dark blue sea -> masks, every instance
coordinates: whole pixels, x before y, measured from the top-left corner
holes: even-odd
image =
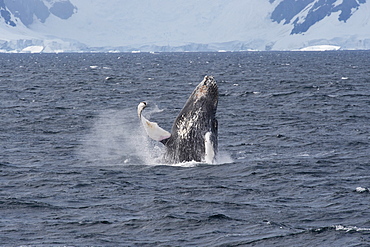
[[[0,54],[0,246],[370,246],[370,51],[337,51],[333,52],[281,52],[118,54]],[[144,100],[149,104],[143,115],[169,131],[174,120],[195,87],[206,75],[213,75],[219,86],[219,101],[217,115],[219,126],[219,151],[217,164],[205,164],[193,162],[169,165],[162,163],[163,145],[148,139],[141,127],[136,112],[137,105]]]

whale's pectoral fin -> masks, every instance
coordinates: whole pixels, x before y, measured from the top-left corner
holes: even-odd
[[[158,141],[162,141],[169,138],[172,135],[167,131],[158,126],[158,124],[154,122],[151,122],[144,117],[142,115],[141,120],[143,125],[146,132],[151,139]]]
[[[207,132],[205,135],[205,154],[204,161],[209,164],[210,164],[214,163],[216,154],[216,152],[213,133],[211,132]]]
[[[141,120],[143,126],[145,130],[149,137],[153,139],[153,140],[160,141],[165,143],[166,139],[167,139],[172,135],[167,131],[158,126],[158,124],[154,122],[151,122],[145,118],[142,114],[143,109],[146,107],[146,102],[141,102],[138,106],[138,115]]]

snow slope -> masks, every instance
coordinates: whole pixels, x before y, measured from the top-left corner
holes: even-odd
[[[231,0],[226,3],[222,0],[185,1],[181,0],[143,0],[139,1],[113,0],[108,3],[101,1],[79,0],[77,14],[65,21],[52,16],[44,23],[38,22],[31,26],[32,30],[57,36],[63,33],[64,37],[76,39],[90,46],[138,46],[155,44],[161,46],[176,46],[191,43],[214,43],[244,40],[251,34],[258,35],[262,38],[267,33],[258,31],[262,28],[269,29],[280,26],[268,20],[268,14],[265,10],[271,8],[270,3],[256,0],[243,1]]]
[[[16,27],[9,26],[0,17],[0,50],[24,50],[27,46],[44,46],[43,52],[64,51],[107,51],[111,50],[126,51],[139,50],[143,51],[254,50],[295,50],[310,46],[327,45],[338,46],[344,49],[370,49],[370,3],[365,0],[231,0],[141,0],[137,1],[127,0],[31,0],[43,2],[47,9],[43,15],[48,18],[39,18],[34,14],[33,21],[25,23],[12,12]],[[10,46],[11,42],[22,44]],[[53,9],[58,2],[60,5]]]

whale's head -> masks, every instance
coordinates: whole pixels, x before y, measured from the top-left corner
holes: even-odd
[[[206,104],[209,107],[213,108],[217,108],[218,98],[218,87],[215,80],[212,76],[205,76],[203,80],[198,85],[193,92],[190,98],[196,103]]]

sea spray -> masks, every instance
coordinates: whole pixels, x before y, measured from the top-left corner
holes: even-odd
[[[90,164],[103,165],[150,165],[157,162],[162,155],[163,151],[159,145],[161,143],[155,144],[147,138],[145,132],[141,127],[135,110],[127,109],[121,110],[107,110],[99,113],[90,131],[81,142],[82,142],[81,148],[78,152],[85,161]]]

